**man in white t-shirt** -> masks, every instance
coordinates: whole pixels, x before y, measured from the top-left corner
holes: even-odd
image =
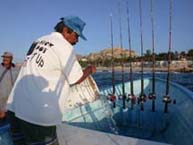
[[[82,32],[84,28],[85,24],[79,17],[75,16],[68,16],[62,19],[55,27],[56,32],[50,34],[42,37],[36,40],[32,45],[27,54],[26,61],[23,65],[21,69],[18,77],[9,97],[7,106],[9,111],[8,110],[8,115],[10,119],[11,128],[14,144],[25,144],[29,145],[31,144],[36,145],[57,144],[56,133],[56,125],[61,123],[62,114],[65,109],[65,101],[69,94],[69,90],[70,86],[82,82],[85,78],[91,74],[96,72],[96,68],[92,66],[87,67],[83,72],[82,69],[76,58],[72,45],[75,45],[78,41],[78,36],[85,40],[86,39]]]

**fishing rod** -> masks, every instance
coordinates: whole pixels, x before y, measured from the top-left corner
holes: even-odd
[[[130,76],[129,74],[130,78],[130,94],[128,94],[128,101],[131,101],[131,109],[133,109],[133,105],[135,104],[136,98],[134,94],[133,87],[133,72],[132,67],[131,50],[132,52],[131,47],[131,37],[130,28],[130,24],[129,13],[128,0],[127,1],[127,17],[128,31],[128,36],[129,50],[129,58],[130,72]]]
[[[121,74],[122,78],[122,95],[123,105],[123,109],[127,108],[126,107],[125,99],[126,100],[125,90],[124,75],[124,55],[122,55],[121,66],[122,76]],[[123,47],[122,44],[122,30],[121,15],[121,0],[119,2],[119,23],[120,37],[120,45],[121,51]]]
[[[141,0],[139,0],[139,4],[140,16],[140,31],[141,45],[141,92],[138,98],[138,104],[140,104],[140,108],[142,112],[144,109],[144,103],[146,100],[146,96],[144,92],[144,82],[143,69],[144,65],[143,67],[144,63],[143,56],[143,33],[142,18],[142,6],[141,2],[142,4]]]
[[[111,16],[111,41],[112,55],[112,84],[113,90],[113,94],[115,94],[115,81],[114,72],[115,74],[114,69],[114,52],[113,39],[113,28],[112,15]]]
[[[112,103],[113,101],[113,106],[115,109],[116,105],[116,100],[115,91],[116,93],[115,86],[115,78],[114,63],[114,53],[113,38],[113,28],[112,13],[110,16],[110,27],[111,39],[111,43],[112,57],[111,59],[112,63],[112,85],[113,91],[112,89],[112,94],[109,94],[108,98],[109,98]]]
[[[154,23],[153,8],[153,0],[151,0],[151,8],[150,10],[151,14],[151,18],[152,32],[152,93],[149,94],[149,99],[152,100],[152,112],[155,112],[155,101],[156,97],[155,88],[155,47],[154,43],[155,45],[154,40]]]
[[[163,96],[163,101],[165,104],[164,109],[164,113],[167,113],[168,111],[168,104],[171,103],[172,99],[171,101],[171,98],[169,94],[170,88],[169,82],[170,84],[170,72],[171,56],[171,45],[172,41],[171,43],[172,29],[172,0],[170,0],[169,13],[169,42],[168,57],[168,69],[167,73],[166,88],[166,93],[164,97]]]

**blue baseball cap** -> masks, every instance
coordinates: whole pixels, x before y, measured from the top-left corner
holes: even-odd
[[[83,34],[83,32],[84,26],[87,24],[78,17],[76,16],[67,16],[63,18],[63,20],[64,24],[78,34],[82,39],[87,40],[87,39]]]

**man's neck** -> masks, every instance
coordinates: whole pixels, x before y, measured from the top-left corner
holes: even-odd
[[[12,65],[13,64],[6,64],[2,63],[2,66],[7,69],[11,69]]]

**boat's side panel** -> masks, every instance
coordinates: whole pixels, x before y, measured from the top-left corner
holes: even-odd
[[[63,118],[63,122],[65,122],[72,125],[90,129],[101,131],[110,132],[114,132],[113,127],[114,125],[111,118],[112,116],[112,111],[107,101],[101,100],[97,100],[96,102],[90,103],[84,105],[68,111],[64,113]]]
[[[82,145],[167,145],[167,144],[150,141],[134,138],[121,136],[117,135],[110,134],[108,133],[104,133],[92,130],[85,129],[71,126],[69,125],[63,124],[57,127],[57,132],[59,140],[60,145]]]

